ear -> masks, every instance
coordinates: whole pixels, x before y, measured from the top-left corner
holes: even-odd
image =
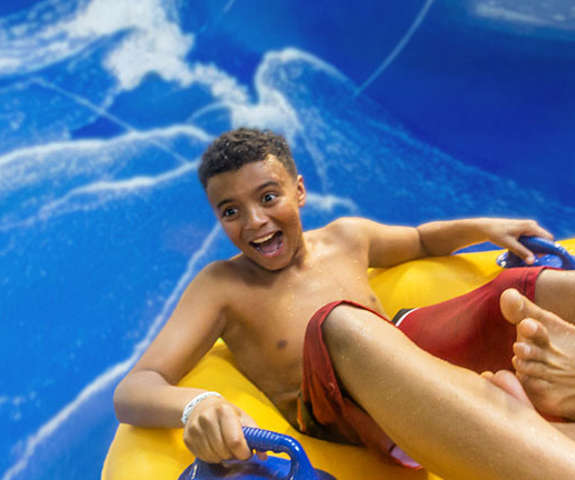
[[[298,175],[296,181],[296,193],[299,207],[303,207],[305,205],[306,199],[306,191],[304,183],[304,180],[302,175]]]

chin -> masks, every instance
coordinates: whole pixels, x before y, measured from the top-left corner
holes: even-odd
[[[271,272],[283,270],[285,268],[290,264],[289,260],[282,260],[278,257],[274,257],[263,259],[261,257],[257,258],[250,257],[252,261],[262,268],[266,270]]]
[[[290,264],[288,263],[283,262],[280,264],[263,264],[260,262],[258,262],[259,265],[266,270],[272,272],[283,270],[285,268]]]

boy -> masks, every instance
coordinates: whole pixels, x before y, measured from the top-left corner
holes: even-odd
[[[218,337],[222,337],[234,356],[238,368],[265,393],[292,425],[307,433],[332,440],[366,444],[390,453],[398,462],[411,466],[414,462],[383,433],[382,428],[426,466],[450,474],[451,464],[462,465],[457,474],[473,475],[487,473],[483,457],[469,461],[461,445],[484,450],[501,441],[497,435],[477,443],[467,428],[454,434],[450,425],[455,417],[462,428],[473,422],[488,431],[492,422],[487,407],[499,412],[508,398],[491,383],[425,353],[381,317],[385,313],[368,284],[368,267],[387,267],[427,255],[447,255],[464,246],[486,240],[513,251],[530,263],[534,256],[516,240],[520,235],[552,236],[531,220],[476,219],[428,223],[416,228],[389,226],[358,218],[343,218],[319,229],[303,233],[298,209],[305,204],[306,190],[284,139],[270,132],[240,129],[222,135],[205,152],[199,174],[210,202],[226,234],[242,253],[230,259],[210,264],[189,284],[172,316],[151,346],[116,390],[115,405],[119,421],[145,426],[178,427],[182,418],[185,442],[196,456],[210,462],[250,457],[240,426],[254,424],[247,414],[214,392],[174,386],[206,354]],[[572,273],[531,268],[506,271],[491,283],[470,294],[439,305],[416,310],[401,318],[399,328],[424,348],[454,363],[479,371],[511,368],[512,347],[515,340],[517,371],[525,370],[523,383],[535,406],[550,414],[570,417],[575,411],[566,396],[549,403],[551,396],[532,387],[528,370],[536,360],[551,374],[548,365],[531,356],[540,343],[538,333],[523,331],[502,319],[498,298],[505,289],[513,288],[569,321],[575,321],[569,300],[575,293],[575,279]],[[525,407],[515,428],[522,439],[521,425],[534,421],[560,451],[570,451],[572,444]],[[408,404],[418,409],[418,426],[407,429],[406,418],[396,414]],[[455,453],[430,452],[420,442],[432,434],[441,446],[451,448]],[[515,312],[521,311],[512,291],[503,308]],[[498,373],[491,380],[498,386],[508,385]],[[467,402],[453,402],[453,398],[469,393]],[[531,443],[517,454],[534,454]],[[496,471],[505,471],[507,460],[495,464]],[[572,465],[550,466],[575,470],[575,458]],[[559,386],[561,374],[551,380]],[[551,347],[541,346],[540,351],[551,352]],[[440,408],[428,409],[440,400]],[[446,408],[444,417],[435,414]]]

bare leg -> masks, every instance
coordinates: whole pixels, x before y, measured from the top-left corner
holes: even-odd
[[[510,289],[501,294],[501,310],[506,319],[517,326],[517,340],[513,348],[514,352],[513,363],[518,377],[534,405],[544,413],[575,420],[575,326],[564,321],[558,316],[537,306],[521,295],[516,290]]]
[[[575,325],[575,271],[545,270],[537,277],[535,292],[535,303],[545,310],[551,311],[567,322]]]
[[[427,468],[447,478],[480,479],[484,480],[560,478],[575,478],[575,443],[550,426],[541,416],[479,375],[436,358],[420,349],[398,330],[367,311],[348,306],[340,306],[331,313],[324,325],[324,336],[336,370],[344,386],[353,397],[397,443],[401,448]]]
[[[482,377],[487,379],[500,388],[508,393],[529,408],[534,408],[521,384],[515,375],[509,371],[503,370],[495,373],[489,372],[482,373]],[[550,423],[558,430],[573,440],[575,440],[575,423],[555,422]]]

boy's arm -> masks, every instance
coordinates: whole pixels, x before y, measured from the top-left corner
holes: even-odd
[[[528,263],[532,263],[534,259],[533,253],[518,241],[519,236],[538,236],[553,240],[552,234],[540,226],[533,220],[525,220],[494,218],[474,218],[457,220],[429,222],[417,227],[423,247],[428,255],[438,256],[450,254],[463,247],[487,241],[504,248],[511,250]]]
[[[182,427],[181,419],[185,405],[205,390],[198,388],[185,388],[176,386],[179,380],[194,367],[201,358],[206,354],[223,331],[225,324],[221,291],[225,287],[213,272],[214,268],[208,266],[189,285],[168,322],[131,371],[117,387],[114,396],[114,404],[119,421],[139,426],[174,428]],[[255,422],[245,413],[222,397],[209,396],[199,402],[190,415],[184,429],[184,440],[189,449],[198,457],[206,461],[215,462],[231,458],[247,459],[251,454],[241,430],[242,425],[255,426]]]
[[[342,231],[352,232],[358,242],[366,243],[369,266],[383,268],[427,256],[441,256],[448,255],[461,248],[474,244],[489,241],[501,247],[513,251],[528,263],[532,263],[534,259],[533,254],[517,240],[521,235],[536,236],[552,239],[552,235],[532,220],[523,220],[492,218],[479,218],[429,222],[416,227],[392,226],[382,224],[366,219],[348,218],[338,221]]]

